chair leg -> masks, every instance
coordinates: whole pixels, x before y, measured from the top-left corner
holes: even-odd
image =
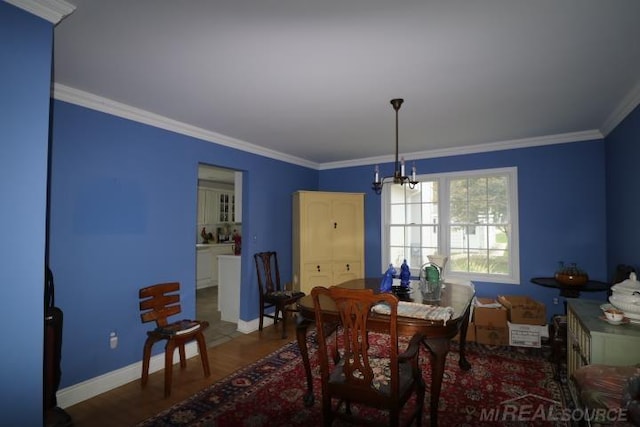
[[[172,340],[168,340],[165,349],[165,369],[164,398],[169,397],[171,393],[172,373],[173,368],[172,367],[173,356],[175,349],[175,342]]]
[[[202,363],[205,378],[210,376],[210,368],[208,358],[207,347],[204,335],[201,333],[196,336],[196,338]]]
[[[281,311],[282,315],[282,339],[286,338],[286,320],[287,322],[286,315],[287,311],[283,308]]]
[[[150,338],[147,338],[144,345],[143,352],[143,363],[141,381],[141,387],[145,387],[148,381],[149,371],[150,358],[151,354],[151,349],[155,341]]]
[[[185,369],[186,367],[186,358],[185,343],[183,342],[181,342],[178,347],[179,351],[180,359],[180,365],[181,369]]]
[[[263,327],[264,309],[264,305],[261,304],[260,310],[259,327],[259,331],[262,331]]]

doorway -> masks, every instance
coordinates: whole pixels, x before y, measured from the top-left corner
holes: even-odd
[[[242,172],[234,170],[210,165],[200,164],[198,168],[198,213],[195,227],[196,255],[196,318],[209,321],[210,326],[204,333],[209,348],[241,334],[237,330],[237,323],[222,320],[219,303],[218,263],[217,259],[218,255],[234,255],[233,233],[241,234],[241,208]]]

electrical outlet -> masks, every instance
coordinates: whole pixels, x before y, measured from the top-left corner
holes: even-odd
[[[556,305],[560,302],[559,301],[557,297],[554,297],[553,300],[553,304]]]
[[[110,333],[109,344],[110,342],[110,348],[113,349],[117,348],[118,344],[118,337],[115,331],[114,331]]]

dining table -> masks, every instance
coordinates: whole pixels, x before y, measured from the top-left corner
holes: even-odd
[[[416,281],[407,288],[395,288],[394,292],[400,301],[452,308],[449,320],[398,316],[398,335],[405,336],[421,335],[423,345],[428,351],[432,373],[430,389],[430,426],[437,426],[437,418],[438,406],[447,355],[450,350],[452,340],[458,335],[459,366],[464,372],[472,368],[465,355],[467,331],[473,298],[475,294],[474,288],[471,284],[451,283],[444,283],[439,301],[424,301]],[[307,407],[314,404],[312,369],[310,364],[307,334],[309,327],[315,323],[315,309],[312,297],[309,293],[297,302],[298,316],[296,331],[297,342],[300,349],[306,376],[307,386],[304,402]],[[370,289],[380,293],[381,278],[362,278],[348,281],[335,286],[353,289]],[[385,314],[372,312],[366,327],[373,332],[388,330],[389,316]],[[321,314],[328,323],[339,324],[339,316],[334,302],[328,299],[320,301]]]

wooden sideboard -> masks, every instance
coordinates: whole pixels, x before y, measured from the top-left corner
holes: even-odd
[[[578,299],[569,299],[567,307],[567,363],[568,377],[581,366],[588,364],[602,364],[622,366],[640,363],[640,324],[632,323],[614,326],[601,319],[603,313],[600,306],[606,302],[596,300]]]

